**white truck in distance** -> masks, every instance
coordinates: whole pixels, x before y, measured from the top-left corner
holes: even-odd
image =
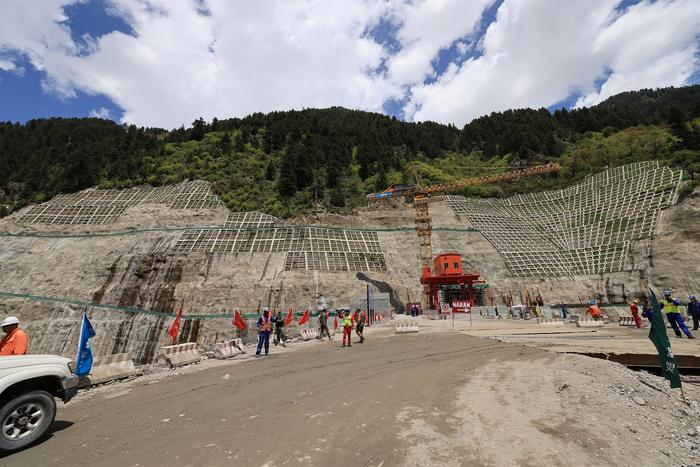
[[[54,398],[59,398],[67,403],[78,391],[79,377],[73,374],[69,367],[70,359],[53,355],[0,356],[0,452],[5,453],[17,450],[29,445],[41,437],[53,422],[56,414],[56,404]]]

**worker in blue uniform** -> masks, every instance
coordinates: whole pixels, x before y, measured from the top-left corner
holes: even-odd
[[[689,302],[687,306],[688,314],[692,317],[693,323],[693,330],[698,330],[700,326],[700,302],[697,300],[695,295],[689,295]]]
[[[678,307],[681,305],[680,301],[672,297],[670,291],[666,290],[664,292],[664,297],[661,301],[662,311],[665,315],[677,338],[682,338],[681,329],[689,339],[694,339],[694,337],[688,329]]]
[[[261,352],[263,345],[265,349],[265,355],[268,355],[269,351],[269,345],[270,337],[272,329],[273,318],[270,311],[270,308],[266,306],[263,309],[263,313],[258,319],[257,323],[257,327],[259,331],[259,340],[257,346],[256,355],[259,356]]]

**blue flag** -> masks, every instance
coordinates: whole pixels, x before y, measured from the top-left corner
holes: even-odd
[[[78,351],[76,358],[75,374],[79,376],[86,376],[90,373],[93,362],[93,357],[91,348],[89,344],[89,339],[95,336],[95,332],[87,316],[87,313],[84,313],[82,320],[79,342]]]

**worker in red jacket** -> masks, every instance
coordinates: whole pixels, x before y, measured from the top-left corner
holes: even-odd
[[[639,314],[638,301],[639,300],[633,300],[632,304],[630,305],[630,309],[634,319],[637,328],[641,328],[642,326],[642,322]]]

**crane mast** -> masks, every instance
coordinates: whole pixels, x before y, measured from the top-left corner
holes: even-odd
[[[556,163],[530,167],[511,171],[506,173],[476,177],[448,183],[441,183],[422,187],[415,165],[411,167],[417,184],[409,185],[394,185],[381,192],[367,195],[368,206],[393,199],[413,196],[415,211],[415,221],[416,231],[419,243],[419,256],[423,277],[433,275],[432,228],[432,221],[429,209],[430,195],[452,191],[475,185],[506,181],[518,180],[525,177],[559,171],[561,167]],[[429,292],[426,288],[423,292],[422,303],[427,306]]]

